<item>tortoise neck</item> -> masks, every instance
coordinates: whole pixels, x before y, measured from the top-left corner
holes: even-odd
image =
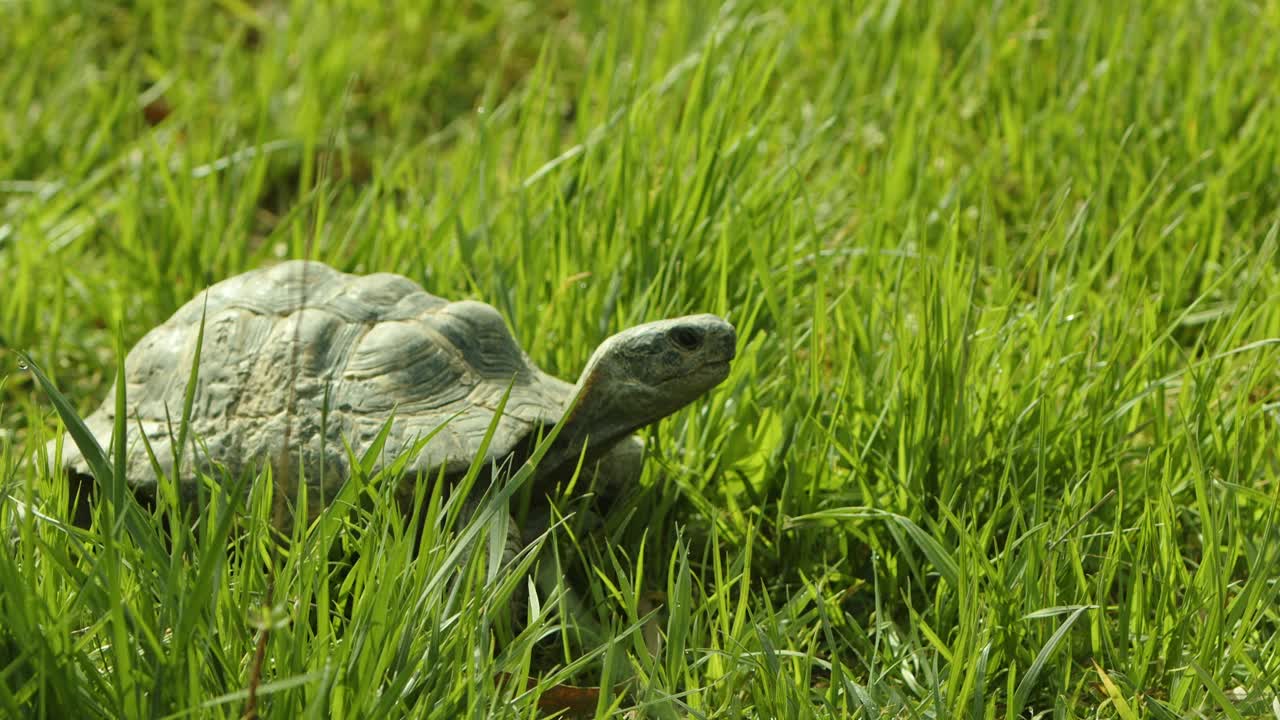
[[[569,410],[569,416],[552,446],[539,464],[539,475],[555,473],[565,466],[575,464],[586,447],[587,460],[601,455],[623,438],[647,424],[647,418],[636,418],[635,413],[620,405],[617,394],[601,391],[600,387],[612,387],[607,379],[602,378],[589,367],[575,388],[575,402]]]

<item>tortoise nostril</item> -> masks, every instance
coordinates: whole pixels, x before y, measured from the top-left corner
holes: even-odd
[[[670,330],[669,337],[676,346],[687,351],[692,351],[698,349],[702,343],[702,334],[688,327],[678,326]]]

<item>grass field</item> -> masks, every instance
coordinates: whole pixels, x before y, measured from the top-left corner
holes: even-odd
[[[558,708],[635,717],[1280,718],[1280,428],[1280,2],[794,2],[358,0],[340,2],[127,3],[0,2],[0,605],[0,717],[242,717],[252,700],[263,718],[544,716]],[[121,502],[102,504],[90,530],[67,526],[64,484],[30,456],[63,427],[23,350],[82,414],[103,400],[125,349],[211,282],[288,257],[315,257],[348,271],[396,270],[440,295],[493,303],[540,367],[572,380],[604,336],[642,320],[712,311],[736,324],[740,344],[731,377],[716,391],[650,431],[644,480],[593,533],[570,521],[506,568],[490,559],[507,510],[497,494],[469,521],[438,495],[420,554],[378,478],[348,486],[368,501],[271,540],[271,482],[254,482],[247,503],[212,508],[199,535]],[[521,619],[508,609],[534,574],[543,578]]]

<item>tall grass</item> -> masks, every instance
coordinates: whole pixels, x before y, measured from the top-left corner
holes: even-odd
[[[120,525],[104,506],[89,530],[68,526],[65,482],[32,456],[63,427],[33,371],[7,353],[0,372],[0,716],[239,717],[252,687],[263,717],[528,716],[566,706],[602,716],[633,709],[642,717],[1280,717],[1278,390],[1280,182],[1280,3],[988,3],[542,2],[7,3],[0,11],[0,342],[29,355],[80,414],[101,403],[125,348],[210,282],[286,257],[316,257],[348,271],[396,270],[442,296],[493,303],[538,365],[571,380],[604,336],[639,321],[701,310],[730,318],[741,340],[732,375],[716,392],[648,432],[645,477],[597,529],[568,518],[507,567],[498,561],[507,497],[498,490],[474,518],[436,488],[421,487],[428,519],[421,553],[390,501],[395,475],[354,477],[351,494],[285,543],[271,534],[269,477],[213,502],[197,533],[163,514]],[[518,592],[531,597],[519,619],[507,607]]]

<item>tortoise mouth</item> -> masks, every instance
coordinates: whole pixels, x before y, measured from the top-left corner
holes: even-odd
[[[697,366],[687,373],[671,376],[657,383],[656,386],[660,387],[679,382],[687,383],[691,377],[704,378],[710,381],[709,386],[717,385],[727,377],[730,371],[732,357],[708,361]]]
[[[704,364],[697,369],[700,371],[711,369],[713,370],[722,371],[727,374],[731,366],[731,358],[727,359],[712,361]]]

